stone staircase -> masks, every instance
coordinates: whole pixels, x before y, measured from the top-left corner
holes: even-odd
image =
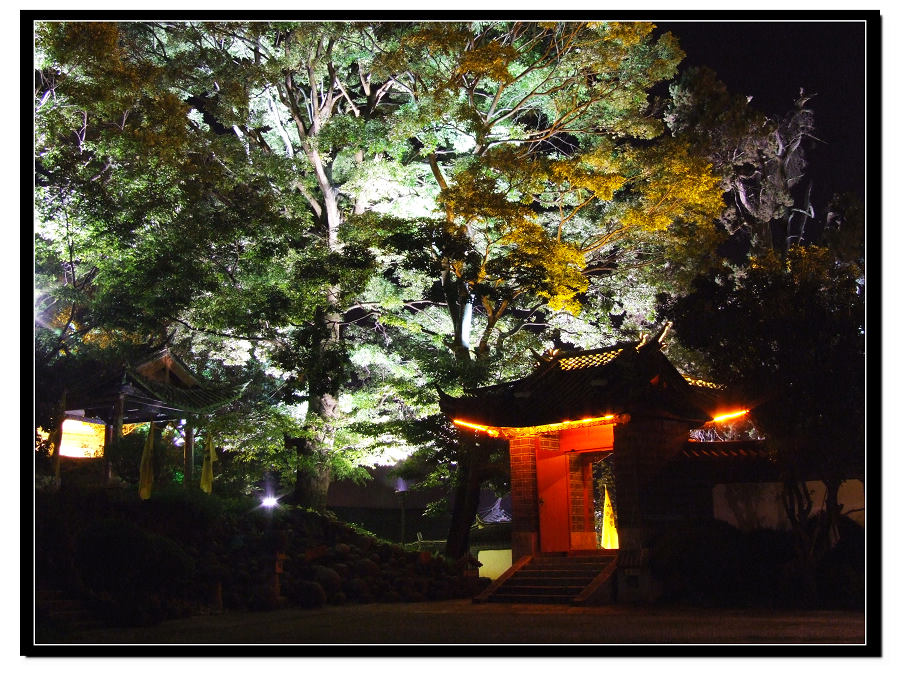
[[[522,558],[473,601],[480,602],[525,603],[583,605],[612,602],[612,591],[613,573],[616,567],[617,551],[598,550],[589,552],[547,553]]]

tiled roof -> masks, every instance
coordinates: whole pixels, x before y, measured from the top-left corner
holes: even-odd
[[[691,459],[715,459],[719,458],[726,459],[769,459],[769,451],[759,441],[700,442],[692,441],[686,444],[682,450],[681,457]]]
[[[117,401],[124,395],[124,423],[131,423],[171,420],[182,417],[186,414],[203,414],[212,412],[233,401],[240,395],[242,387],[205,381],[190,373],[185,366],[166,352],[157,354],[138,363],[136,368],[119,366],[118,369],[98,365],[97,375],[93,382],[85,383],[80,392],[68,403],[71,409],[84,410],[86,415],[112,422]],[[173,364],[177,367],[175,382],[166,383],[151,376],[165,371],[153,368],[153,361],[165,360],[171,368]]]
[[[558,360],[560,370],[569,370],[587,368],[602,366],[609,363],[614,359],[622,352],[622,348],[617,348],[613,349],[608,349],[601,352],[588,352],[570,357],[563,357]]]
[[[531,374],[521,379],[469,391],[462,397],[441,396],[441,408],[449,417],[497,427],[531,427],[572,420],[624,413],[676,418],[701,424],[710,419],[720,394],[711,388],[691,386],[663,355],[657,340],[617,344],[603,349],[557,354],[542,361]]]
[[[708,442],[690,441],[684,444],[681,452],[668,466],[666,472],[668,480],[706,483],[712,485],[719,483],[771,482],[780,481],[780,468],[771,456],[765,441],[757,440],[744,441],[730,441]]]
[[[682,377],[691,385],[696,387],[717,390],[724,390],[725,386],[721,384],[715,383],[690,376],[682,373]]]

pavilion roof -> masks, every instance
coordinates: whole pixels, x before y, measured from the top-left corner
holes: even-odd
[[[85,384],[69,403],[70,410],[84,411],[84,416],[101,419],[110,422],[114,421],[116,404],[120,397],[124,398],[123,423],[162,421],[178,419],[187,414],[203,414],[213,412],[239,397],[242,388],[227,384],[210,382],[191,372],[186,365],[168,350],[163,350],[134,363],[98,369],[96,377],[90,382]]]
[[[670,418],[700,424],[710,421],[729,394],[719,385],[682,376],[662,353],[659,333],[655,338],[621,343],[601,349],[559,353],[543,358],[534,371],[523,378],[467,391],[463,397],[453,397],[441,392],[441,410],[450,417],[495,427],[532,427],[560,422],[623,414]]]

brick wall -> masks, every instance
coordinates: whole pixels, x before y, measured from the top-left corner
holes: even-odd
[[[537,437],[517,437],[510,440],[510,474],[512,525],[512,555],[514,561],[524,555],[535,553],[537,546],[538,521],[535,447],[538,442]]]
[[[618,509],[617,513],[620,549],[640,548],[650,533],[644,532],[643,514],[649,498],[645,493],[666,462],[676,457],[689,435],[689,425],[681,422],[649,418],[632,418],[628,424],[617,425],[614,431],[615,476]]]

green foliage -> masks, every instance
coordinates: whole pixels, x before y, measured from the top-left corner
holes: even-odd
[[[674,136],[685,141],[693,153],[711,162],[714,174],[721,178],[726,208],[719,219],[728,232],[748,239],[754,253],[759,254],[770,247],[782,252],[792,243],[808,243],[812,240],[804,227],[811,214],[809,183],[805,179],[806,151],[813,141],[814,114],[807,104],[809,97],[801,90],[792,110],[779,119],[769,119],[751,107],[751,98],[730,93],[711,70],[704,68],[686,69],[678,82],[672,84],[665,119]]]
[[[128,483],[137,486],[139,479],[139,472],[145,443],[150,425],[143,425],[104,448],[104,455],[109,459],[112,469],[119,478]],[[154,490],[168,486],[174,483],[180,483],[175,475],[183,465],[183,450],[174,444],[175,429],[172,427],[156,428],[153,453]]]
[[[559,343],[581,346],[640,329],[653,320],[650,288],[675,288],[686,271],[705,263],[717,242],[711,225],[721,209],[719,177],[687,141],[668,136],[650,92],[674,76],[683,54],[672,35],[656,35],[650,23],[488,22],[162,22],[48,23],[37,26],[36,155],[38,165],[36,264],[39,305],[37,339],[46,368],[81,354],[118,354],[164,344],[177,345],[209,378],[247,384],[241,400],[200,425],[212,433],[222,453],[216,481],[223,490],[247,491],[241,474],[275,473],[287,487],[297,469],[343,476],[384,449],[438,448],[442,463],[467,450],[442,438],[434,447],[407,423],[437,415],[436,385],[449,391],[527,372],[534,351]],[[612,327],[610,313],[637,298],[647,307]],[[48,372],[38,396],[49,402],[56,393]],[[303,440],[309,456],[297,457],[286,438]]]
[[[692,294],[665,307],[665,314],[676,321],[678,340],[684,345],[705,352],[719,377],[741,387],[759,425],[787,453],[796,446],[818,466],[853,457],[861,453],[864,397],[865,296],[858,267],[837,261],[828,249],[792,247],[783,263],[773,255],[752,262],[747,269],[727,270],[697,278]]]
[[[103,453],[108,459],[115,474],[130,484],[137,485],[139,478],[139,470],[146,437],[146,431],[136,431],[117,440],[107,445]]]

